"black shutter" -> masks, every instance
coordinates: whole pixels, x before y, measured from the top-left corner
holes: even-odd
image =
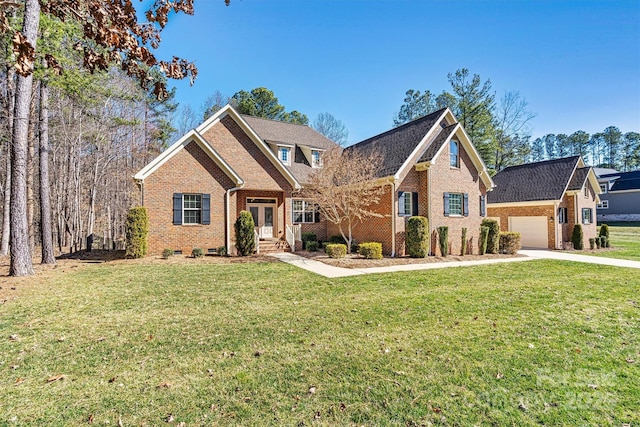
[[[315,204],[314,207],[314,221],[315,223],[319,223],[320,221],[320,212],[318,204]]]
[[[486,215],[486,195],[482,195],[480,198],[480,215],[483,217],[487,216]]]
[[[449,216],[449,194],[450,193],[446,192],[444,194],[444,216]]]
[[[202,224],[205,225],[209,225],[210,223],[210,194],[202,194]]]
[[[463,196],[463,214],[464,216],[468,216],[469,214],[469,206],[468,193],[464,193]]]
[[[419,193],[415,192],[413,193],[412,194],[412,215],[414,216],[418,216],[418,194]]]
[[[173,224],[176,225],[181,225],[182,223],[182,201],[183,197],[182,193],[174,193],[173,196]]]

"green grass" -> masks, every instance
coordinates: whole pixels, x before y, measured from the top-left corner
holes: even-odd
[[[609,227],[611,250],[601,251],[589,252],[585,254],[598,256],[632,260],[636,261],[640,261],[640,223],[611,223]],[[588,243],[586,247],[588,248]]]
[[[326,279],[281,263],[182,266],[168,265],[95,265],[50,277],[35,289],[22,291],[19,298],[0,305],[0,425],[119,425],[164,425],[172,417],[174,425],[368,425],[461,425],[639,425],[640,379],[640,275],[630,269],[541,260],[499,265]],[[48,377],[63,374],[65,379],[47,383]]]

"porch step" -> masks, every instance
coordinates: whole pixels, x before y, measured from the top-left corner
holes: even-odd
[[[291,248],[286,241],[275,239],[271,240],[259,240],[259,250],[260,254],[280,253],[287,252],[291,252]]]

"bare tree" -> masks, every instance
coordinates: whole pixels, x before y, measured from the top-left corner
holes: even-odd
[[[49,168],[49,126],[48,122],[49,116],[49,93],[48,82],[45,76],[40,83],[40,103],[39,144],[39,167],[40,189],[41,241],[42,264],[55,264],[53,245],[51,215]],[[46,69],[46,59],[45,64]]]
[[[494,125],[496,142],[493,169],[498,172],[505,167],[517,164],[524,163],[530,151],[529,139],[530,135],[530,122],[536,115],[528,110],[528,104],[526,100],[518,91],[514,92],[508,92],[501,98],[499,106],[495,114]]]
[[[341,146],[345,146],[347,142],[349,133],[345,125],[339,120],[329,113],[319,113],[313,124],[314,129],[336,143]]]
[[[345,150],[337,147],[324,153],[323,158],[323,167],[314,173],[303,191],[303,196],[311,199],[316,203],[321,214],[326,220],[338,226],[340,232],[347,244],[347,249],[350,254],[352,238],[352,230],[364,219],[368,217],[383,217],[373,209],[385,191],[384,186],[377,182],[375,177],[382,164],[382,157],[376,153],[370,153],[364,154],[354,150]]]
[[[218,89],[214,93],[207,98],[201,108],[202,116],[202,120],[206,120],[231,101],[230,97],[223,94]]]

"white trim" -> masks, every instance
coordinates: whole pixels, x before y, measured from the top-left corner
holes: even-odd
[[[610,194],[629,193],[631,193],[640,192],[640,189],[629,189],[627,190],[623,190],[609,191]]]
[[[601,203],[597,204],[596,207],[598,209],[608,209],[609,207],[609,200],[608,200],[604,199],[606,200],[601,200]]]
[[[204,138],[201,136],[197,130],[192,129],[181,138],[159,155],[142,169],[134,175],[134,179],[142,181],[153,173],[175,155],[182,149],[192,142],[196,142],[205,152],[225,173],[237,185],[244,185],[244,181]]]
[[[220,110],[196,128],[196,131],[203,134],[218,122],[228,115],[233,119],[258,147],[266,157],[270,160],[293,187],[296,191],[302,189],[302,186],[292,174],[284,165],[266,143],[250,126],[231,105],[227,104]]]

